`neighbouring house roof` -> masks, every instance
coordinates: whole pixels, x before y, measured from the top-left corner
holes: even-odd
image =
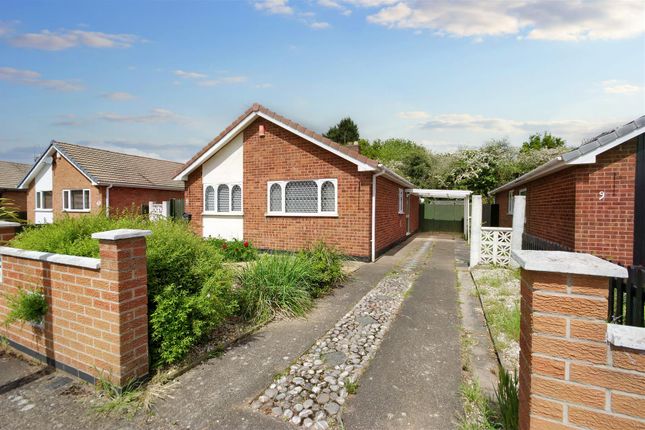
[[[189,174],[200,166],[222,147],[232,140],[256,118],[262,117],[327,150],[355,164],[359,171],[383,171],[384,175],[394,181],[412,189],[413,184],[391,170],[386,168],[377,161],[369,158],[348,147],[339,144],[323,136],[256,103],[254,104],[228,126],[217,136],[179,169],[175,177],[176,180],[186,180]]]
[[[589,141],[583,144],[576,149],[561,155],[556,158],[509,182],[491,191],[491,195],[508,190],[574,165],[595,164],[597,156],[633,138],[645,133],[645,115],[638,118],[615,129],[600,134]]]
[[[175,190],[184,190],[183,182],[173,180],[174,174],[182,164],[175,162],[133,155],[68,143],[52,141],[48,148],[20,183],[20,188],[26,188],[47,158],[52,156],[55,152],[59,153],[95,185],[111,185],[125,187]]]
[[[0,189],[17,189],[22,179],[30,169],[31,165],[27,164],[0,160]]]

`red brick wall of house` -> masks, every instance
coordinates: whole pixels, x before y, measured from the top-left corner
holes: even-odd
[[[185,202],[185,212],[191,214],[192,218],[190,224],[196,235],[203,236],[203,230],[202,216],[203,208],[203,193],[202,168],[200,165],[196,170],[189,174],[188,179],[185,184],[184,198]],[[242,193],[246,193],[245,189]]]
[[[420,198],[413,194],[410,198],[410,232],[413,233],[417,232],[419,228]]]
[[[376,191],[376,250],[377,254],[392,244],[406,237],[407,223],[405,214],[399,214],[398,209],[398,203],[399,189],[404,189],[404,187],[381,176],[377,177]]]
[[[244,130],[244,182],[243,186],[244,200],[244,236],[260,248],[294,251],[308,246],[318,240],[323,240],[350,256],[370,257],[371,211],[371,172],[358,172],[354,164],[260,117]],[[338,182],[338,217],[301,217],[267,216],[267,181],[279,180],[317,179],[336,178]],[[265,137],[258,136],[258,125],[264,125]],[[201,186],[198,193],[201,200]]]
[[[598,156],[596,164],[577,167],[576,199],[575,250],[590,253],[621,264],[632,264],[633,260],[635,183],[636,165],[636,139],[632,139]],[[604,192],[604,199],[600,200],[600,192]]]
[[[121,387],[131,379],[145,376],[148,372],[148,339],[146,242],[144,237],[112,241],[100,240],[100,269],[89,269],[69,264],[55,263],[24,257],[2,256],[2,281],[0,285],[0,320],[4,320],[9,311],[6,297],[17,294],[19,289],[43,291],[48,304],[43,326],[39,327],[19,322],[9,325],[0,325],[0,334],[21,347],[71,367],[91,377],[105,377]]]
[[[134,210],[136,213],[140,213],[142,204],[147,204],[151,201],[158,202],[167,201],[171,199],[184,199],[184,191],[179,191],[151,189],[120,187],[114,187],[110,189],[110,215],[115,215],[122,212]],[[106,187],[102,187],[103,195],[106,193]]]
[[[595,164],[571,167],[531,182],[514,190],[516,194],[521,187],[527,188],[527,200],[525,233],[562,245],[575,251],[590,253],[621,264],[631,264],[633,251],[634,213],[636,158],[636,139],[632,139],[598,156]],[[500,226],[512,227],[512,216],[506,215],[508,191],[504,191],[495,196],[500,208]],[[605,193],[604,199],[600,200],[600,191]]]
[[[0,198],[6,198],[10,200],[15,206],[19,212],[23,212],[27,211],[27,190],[20,191],[16,190],[8,190],[6,191],[0,191]]]

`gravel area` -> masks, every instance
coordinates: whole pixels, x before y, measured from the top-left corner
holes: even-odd
[[[339,423],[343,405],[369,362],[376,352],[404,300],[406,291],[410,288],[416,276],[415,269],[420,261],[428,252],[431,242],[426,242],[400,271],[391,273],[380,281],[377,286],[361,299],[354,308],[343,317],[304,354],[300,357],[259,396],[251,404],[250,408],[298,426],[315,429],[327,429]]]
[[[496,348],[503,366],[510,372],[519,368],[519,325],[520,283],[516,270],[500,267],[478,267],[472,270],[483,305],[486,318],[491,330]]]

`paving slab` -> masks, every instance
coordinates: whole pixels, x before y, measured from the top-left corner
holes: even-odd
[[[344,428],[348,430],[397,429],[443,429],[454,428],[461,409],[459,390],[461,378],[460,339],[455,267],[455,240],[433,238],[435,242],[430,259],[413,285],[396,321],[392,325],[379,350],[360,380],[357,394],[348,400],[343,417]]]

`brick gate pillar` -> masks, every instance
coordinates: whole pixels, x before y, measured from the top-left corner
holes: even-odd
[[[101,278],[105,283],[108,292],[105,297],[106,308],[103,313],[107,319],[111,319],[116,332],[113,341],[114,355],[116,362],[112,363],[113,375],[108,375],[116,385],[122,386],[132,379],[142,377],[148,374],[149,368],[148,345],[148,313],[146,238],[152,232],[148,230],[139,230],[121,229],[92,234],[92,238],[99,239],[101,267]]]
[[[606,341],[608,305],[607,301],[609,277],[627,277],[626,269],[588,254],[553,251],[525,251],[513,251],[513,257],[521,267],[521,313],[519,390],[520,406],[520,429],[601,429],[620,428],[645,429],[644,414],[631,416],[618,408],[616,400],[629,395],[637,405],[645,406],[645,374],[619,368],[612,359],[615,348]],[[645,355],[638,354],[640,363],[644,363]]]

